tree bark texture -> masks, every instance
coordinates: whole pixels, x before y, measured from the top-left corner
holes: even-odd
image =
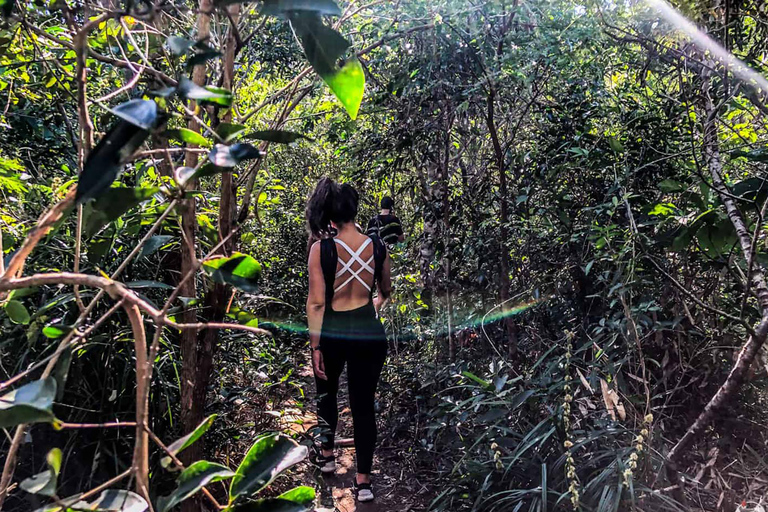
[[[182,361],[181,384],[181,422],[183,433],[191,432],[203,420],[205,390],[202,386],[200,369],[198,367],[198,333],[193,330],[184,330],[180,336],[180,349]],[[182,278],[195,269],[196,257],[195,253],[197,224],[195,202],[195,198],[188,198],[180,201],[181,224],[183,236],[182,244],[181,271]],[[205,39],[210,35],[211,13],[214,9],[212,0],[200,0],[196,27],[198,39]],[[187,465],[201,458],[203,444],[197,441],[180,454],[182,462]],[[193,82],[201,86],[206,83],[206,64],[194,66],[192,77]],[[197,295],[195,278],[186,280],[181,290],[181,296],[195,298]],[[187,500],[182,503],[182,512],[198,512],[200,507],[198,500]],[[182,315],[185,323],[197,323],[197,314],[193,308],[187,308]],[[198,154],[188,151],[185,160],[185,166],[195,168],[198,163]],[[200,124],[192,117],[188,123],[188,129],[199,133]],[[187,189],[197,189],[197,180],[187,184]],[[189,105],[195,109],[197,105]]]
[[[499,174],[500,217],[499,234],[500,253],[499,270],[499,279],[500,291],[499,296],[503,313],[508,310],[510,296],[509,261],[509,251],[507,247],[508,231],[507,176],[503,150],[499,139],[498,132],[495,122],[495,91],[492,84],[489,84],[490,89],[488,94],[487,105],[486,123],[490,134],[494,152],[494,158]],[[513,357],[517,351],[517,336],[513,319],[505,315],[505,324],[508,341],[508,354]]]

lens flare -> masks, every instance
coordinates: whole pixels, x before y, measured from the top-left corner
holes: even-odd
[[[768,92],[768,81],[763,77],[705,33],[672,6],[665,0],[646,0],[647,4],[656,9],[662,18],[688,36],[691,41],[699,47],[707,51],[732,73],[749,85],[758,89],[763,93]]]

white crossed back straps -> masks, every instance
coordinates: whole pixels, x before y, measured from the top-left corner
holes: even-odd
[[[342,263],[342,268],[335,274],[337,279],[341,277],[345,272],[349,272],[350,277],[341,284],[335,288],[334,292],[337,292],[353,280],[356,279],[370,292],[371,288],[359,274],[364,270],[370,272],[373,276],[374,270],[370,265],[374,259],[373,253],[365,262],[360,256],[364,250],[372,241],[369,237],[356,251],[352,250],[346,243],[339,239],[335,239],[335,242],[346,250],[351,259],[345,262],[339,255],[338,258]],[[356,271],[350,267],[356,262],[362,265]]]

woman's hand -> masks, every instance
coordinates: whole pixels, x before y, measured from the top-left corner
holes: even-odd
[[[379,295],[378,295],[374,298],[373,303],[376,312],[379,313],[382,307],[388,303],[389,299],[384,299],[380,293]]]
[[[314,373],[316,377],[322,380],[327,380],[327,375],[325,374],[325,370],[323,356],[321,351],[317,349],[312,349],[312,364]]]

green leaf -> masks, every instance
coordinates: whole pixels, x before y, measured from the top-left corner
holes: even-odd
[[[207,87],[200,87],[186,77],[182,77],[178,84],[177,91],[180,95],[186,99],[195,100],[201,103],[207,103],[227,107],[231,106],[233,99],[231,92],[221,88],[209,86]]]
[[[3,308],[13,324],[17,324],[28,325],[31,318],[29,313],[25,306],[19,300],[9,300]]]
[[[7,428],[27,423],[49,422],[55,419],[51,408],[56,394],[57,384],[53,376],[48,378],[31,382],[0,397],[0,428]]]
[[[294,142],[301,138],[312,140],[304,135],[293,132],[281,130],[266,130],[249,133],[246,138],[250,139],[251,138],[278,143],[289,144]]]
[[[258,317],[254,314],[248,311],[242,309],[236,306],[232,306],[227,314],[228,317],[233,319],[237,322],[241,324],[253,327],[258,327],[259,323]]]
[[[666,193],[670,193],[679,192],[686,190],[688,188],[685,184],[675,180],[669,179],[665,179],[658,184],[660,190]]]
[[[179,129],[168,130],[164,134],[167,138],[200,146],[209,147],[212,143],[201,134],[185,128],[177,128]]]
[[[755,177],[740,181],[734,184],[732,188],[732,194],[750,201],[764,202],[767,194],[768,194],[768,179]]]
[[[351,45],[348,41],[334,29],[324,24],[321,17],[317,14],[304,11],[292,11],[289,17],[292,28],[302,44],[306,58],[310,64],[322,78],[333,75],[337,72],[337,62]]]
[[[174,55],[179,56],[183,55],[192,48],[195,44],[195,42],[181,37],[175,36],[170,36],[167,41],[168,47]]]
[[[60,324],[51,324],[43,328],[42,332],[44,336],[50,339],[58,339],[64,336],[71,330],[71,326],[68,326]]]
[[[676,206],[671,203],[658,203],[649,211],[649,215],[658,216],[667,216],[674,213],[676,210]]]
[[[314,488],[306,486],[300,486],[287,491],[277,497],[280,499],[286,500],[305,505],[309,505],[315,500],[316,492]]]
[[[83,493],[79,493],[79,494],[65,498],[60,500],[60,504],[66,507],[74,507],[72,508],[62,508],[61,506],[54,504],[50,504],[42,507],[35,510],[35,512],[69,512],[73,510],[87,510],[90,506],[87,502],[79,500]]]
[[[494,387],[490,382],[483,379],[472,373],[468,371],[463,371],[461,375],[475,382],[486,388],[491,389]]]
[[[140,496],[130,491],[120,490],[107,490],[102,492],[98,499],[90,503],[90,507],[86,510],[97,510],[101,512],[144,512],[149,508],[147,502]]]
[[[611,135],[608,139],[609,144],[612,150],[617,153],[620,153],[624,151],[624,148],[620,141],[615,137]]]
[[[170,444],[167,449],[175,456],[198,440],[204,433],[208,431],[218,414],[213,414],[208,417],[199,424],[193,431]],[[171,464],[172,460],[170,456],[166,456],[161,459],[161,465],[165,468]]]
[[[19,484],[20,488],[29,493],[42,495],[52,497],[56,494],[57,480],[61,466],[62,453],[60,449],[55,448],[48,452],[46,459],[48,465],[48,469],[31,477],[26,479]]]
[[[364,95],[365,83],[365,78],[362,66],[358,59],[354,58],[347,62],[337,73],[323,78],[338,99],[342,104],[352,120],[356,119]]]
[[[742,157],[747,159],[751,161],[762,162],[768,162],[768,150],[764,149],[757,149],[755,150],[746,151],[742,150],[735,150],[730,153],[733,158]]]
[[[54,504],[39,508],[34,512],[70,512],[79,511],[118,512],[144,512],[149,508],[147,502],[140,496],[132,492],[123,490],[107,490],[102,492],[98,499],[90,503],[79,499],[83,494],[79,494],[60,500],[60,503],[67,508]]]
[[[312,12],[323,15],[340,16],[341,11],[336,3],[332,0],[264,0],[261,12],[264,15],[280,17],[284,18],[296,11],[305,11]]]
[[[166,512],[178,504],[197,493],[201,488],[210,483],[231,478],[236,474],[225,466],[207,461],[202,460],[194,463],[184,470],[177,480],[177,487],[169,496],[161,497],[158,501],[158,507],[161,512]]]
[[[114,115],[144,130],[151,130],[154,126],[158,118],[157,105],[153,100],[134,99],[119,105],[109,111]]]
[[[141,203],[150,199],[161,190],[157,187],[141,187],[137,188],[123,187],[113,187],[105,191],[99,198],[86,208],[84,215],[85,220],[84,235],[89,238],[95,235],[106,225],[116,220],[133,208]]]
[[[187,69],[191,69],[198,65],[206,63],[209,60],[220,57],[222,53],[214,49],[208,49],[203,51],[194,53],[193,55],[189,57],[186,63]]]
[[[79,177],[76,194],[76,204],[82,204],[91,199],[99,196],[110,187],[120,174],[124,164],[143,143],[148,136],[150,132],[122,119],[104,136],[90,154]]]
[[[184,166],[182,167],[177,167],[174,172],[174,177],[179,186],[183,187],[189,180],[199,176],[199,171],[197,171],[193,168]]]
[[[239,496],[254,494],[269,484],[282,472],[305,459],[308,451],[306,447],[300,445],[291,439],[282,435],[270,434],[257,439],[246,455],[243,461],[239,467],[230,487],[230,499],[233,500]]]
[[[67,379],[73,356],[73,350],[71,346],[67,346],[62,352],[51,374],[56,382],[57,393],[56,394],[56,400],[60,400],[63,396],[65,389]],[[71,326],[67,326],[71,330]]]
[[[221,123],[216,127],[216,132],[223,141],[228,142],[234,139],[244,131],[248,128],[244,125],[229,123]]]
[[[229,284],[247,292],[256,293],[258,290],[257,284],[261,274],[261,264],[249,255],[243,254],[235,251],[230,257],[221,256],[203,261],[203,267],[214,282],[225,284]]]
[[[152,254],[171,241],[174,237],[170,235],[157,235],[148,239],[146,243],[142,247],[142,248],[137,257],[138,259],[148,256]]]
[[[228,146],[219,143],[210,151],[209,158],[212,164],[218,167],[234,167],[241,162],[250,159],[260,158],[262,154],[258,148],[250,144],[244,143],[238,143]]]

